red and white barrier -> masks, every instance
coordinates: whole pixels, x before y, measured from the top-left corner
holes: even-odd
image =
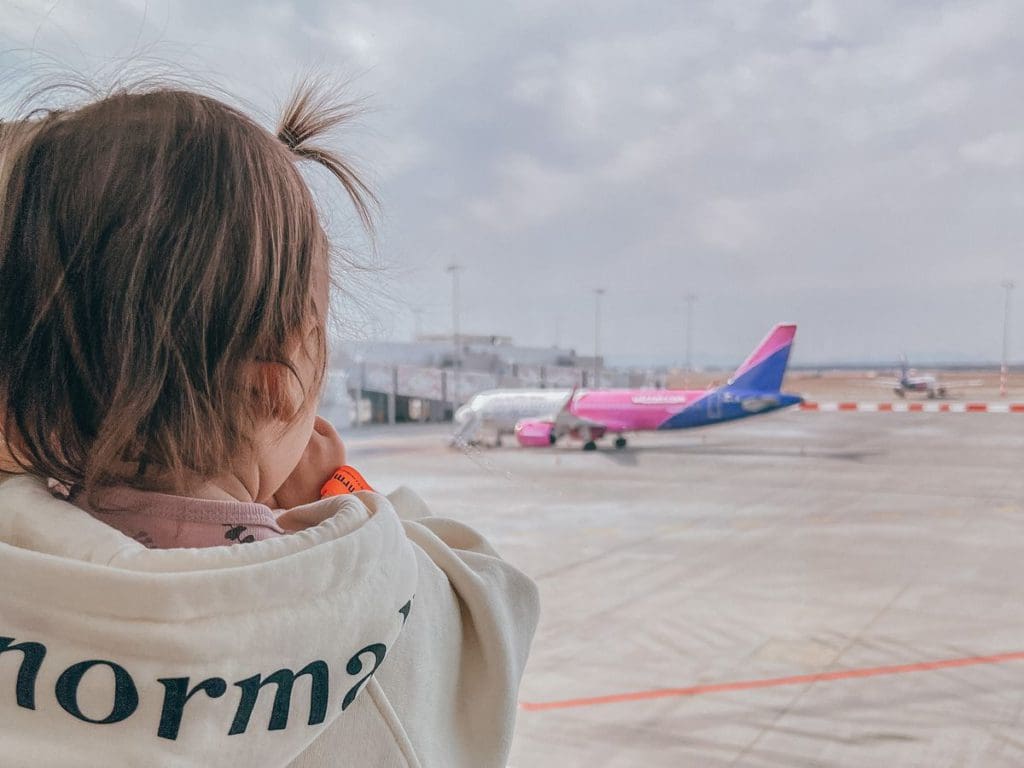
[[[909,402],[853,402],[849,401],[829,402],[805,401],[799,405],[800,410],[823,412],[881,412],[904,413],[1017,413],[1024,414],[1024,403],[951,402],[945,401]]]

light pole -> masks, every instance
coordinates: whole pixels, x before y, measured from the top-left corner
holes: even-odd
[[[602,288],[594,288],[595,300],[595,318],[594,341],[594,388],[600,388],[601,365],[600,356],[600,330],[601,308],[601,301],[606,289]]]
[[[690,293],[685,296],[685,300],[687,305],[686,338],[686,350],[685,369],[692,372],[692,350],[693,328],[693,314],[694,304],[698,298],[695,293]]]
[[[454,379],[451,396],[453,419],[459,404],[459,395],[460,373],[462,358],[459,318],[459,274],[463,267],[456,263],[452,263],[445,270],[452,276],[452,321],[454,354],[453,363]]]
[[[356,402],[355,426],[362,426],[363,422],[362,416],[363,412],[364,393],[366,389],[366,374],[365,361],[362,355],[356,355],[354,359],[358,372],[358,386]]]
[[[1001,285],[1005,292],[1003,337],[1002,348],[1002,358],[1000,374],[1000,397],[1006,397],[1007,393],[1008,363],[1009,341],[1009,332],[1011,301],[1011,293],[1016,284],[1011,280],[1004,280]]]

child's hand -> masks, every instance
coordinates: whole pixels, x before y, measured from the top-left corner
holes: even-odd
[[[346,453],[344,445],[338,433],[330,423],[317,415],[315,420],[312,434],[300,461],[291,474],[266,504],[277,509],[287,509],[319,500],[320,490],[335,469],[346,464]]]

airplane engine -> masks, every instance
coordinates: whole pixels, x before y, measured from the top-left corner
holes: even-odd
[[[554,423],[550,421],[531,419],[524,419],[516,423],[515,430],[515,435],[519,444],[525,447],[540,447],[553,445],[557,439],[554,430]]]

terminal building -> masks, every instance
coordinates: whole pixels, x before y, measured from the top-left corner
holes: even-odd
[[[580,355],[567,348],[518,346],[507,336],[447,335],[422,335],[412,342],[372,341],[341,343],[332,354],[321,408],[341,424],[348,423],[451,420],[456,409],[480,391],[498,388],[566,388],[595,386],[595,374],[603,386],[637,386],[636,375],[624,371],[604,369],[603,359]]]

